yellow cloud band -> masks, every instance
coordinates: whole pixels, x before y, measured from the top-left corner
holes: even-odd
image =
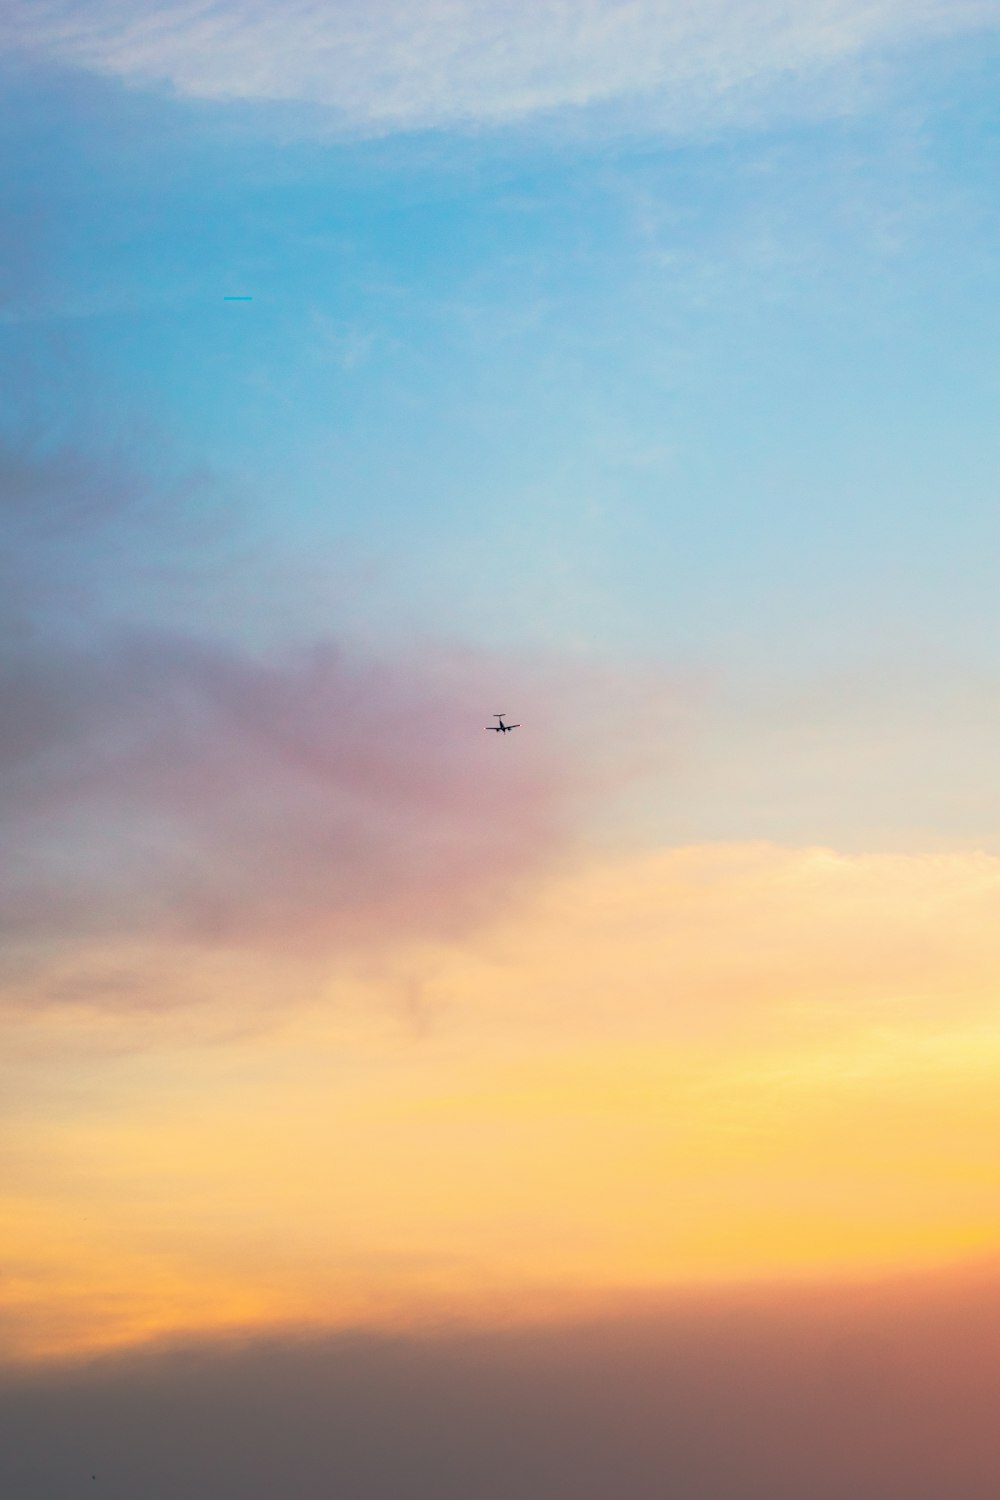
[[[216,996],[165,1021],[87,1006],[10,1023],[21,1061],[1,1228],[9,1271],[6,1309],[21,1354],[63,1353],[166,1333],[296,1322],[389,1324],[456,1314],[491,1323],[689,1283],[864,1274],[980,1257],[1000,1245],[1000,1017],[1000,861],[981,855],[858,857],[758,846],[716,846],[604,860],[558,878],[470,942],[416,948],[368,971],[305,976],[282,959],[216,959]],[[144,954],[150,986],[163,955]]]

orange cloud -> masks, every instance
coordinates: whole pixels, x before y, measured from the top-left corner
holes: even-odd
[[[1000,861],[983,856],[842,857],[826,851],[719,846],[600,860],[559,878],[472,938],[421,943],[349,974],[342,969],[288,1010],[301,982],[279,956],[238,971],[266,1028],[238,1029],[240,982],[220,988],[220,1001],[155,1023],[131,1010],[116,1018],[75,1003],[65,1016],[23,1014],[5,1236],[20,1269],[8,1310],[25,1353],[124,1342],[167,1331],[294,1322],[390,1324],[457,1314],[479,1321],[538,1316],[683,1284],[869,1274],[981,1257],[1000,1243],[996,1184],[1000,1169],[1000,1029],[993,1012],[1000,971]],[[162,955],[144,956],[151,986]]]

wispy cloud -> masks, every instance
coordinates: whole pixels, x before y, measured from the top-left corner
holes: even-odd
[[[0,459],[0,535],[4,539],[5,633],[0,655],[0,826],[5,852],[0,887],[3,932],[14,949],[122,941],[216,944],[250,950],[327,952],[463,927],[566,845],[583,801],[627,770],[597,733],[588,752],[559,730],[552,704],[574,690],[586,704],[598,690],[626,713],[629,688],[579,668],[563,671],[439,641],[372,650],[329,627],[306,645],[250,646],[225,610],[229,577],[223,548],[186,629],[156,621],[156,568],[166,566],[166,593],[176,593],[186,553],[202,568],[211,525],[174,490],[172,504],[125,461],[89,459],[80,452],[13,449]],[[525,715],[532,731],[498,747],[482,730],[483,719],[498,707]],[[275,565],[268,587],[280,594],[281,568]]]
[[[281,5],[265,0],[165,0],[137,5],[120,0],[15,0],[0,28],[6,45],[142,83],[165,84],[198,98],[302,101],[330,108],[350,127],[374,130],[516,120],[540,112],[642,98],[651,114],[679,119],[730,103],[743,92],[811,76],[875,49],[998,22],[998,0],[691,0],[409,0],[287,0]]]
[[[501,759],[472,739],[473,674],[451,662],[428,672],[416,664],[367,662],[329,643],[293,658],[264,660],[198,638],[133,633],[76,651],[39,653],[12,663],[2,690],[7,725],[7,846],[22,856],[4,866],[6,921],[17,929],[173,927],[220,941],[273,941],[279,931],[299,939],[366,922],[398,924],[455,908],[534,854],[555,835],[556,774],[537,754]]]

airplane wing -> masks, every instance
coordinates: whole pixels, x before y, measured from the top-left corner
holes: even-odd
[[[519,723],[509,725],[505,726],[508,730],[518,727],[521,727]]]
[[[488,730],[494,732],[501,732],[500,726],[496,725],[489,726],[483,726],[485,730]]]

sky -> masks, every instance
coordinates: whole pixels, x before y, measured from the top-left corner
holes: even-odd
[[[992,1395],[1000,1372],[1000,889],[998,548],[1000,261],[999,0],[8,0],[0,20],[0,374],[0,1487],[23,1500],[312,1497],[687,1500],[993,1500],[1000,1478]],[[519,730],[484,734],[498,703]]]

